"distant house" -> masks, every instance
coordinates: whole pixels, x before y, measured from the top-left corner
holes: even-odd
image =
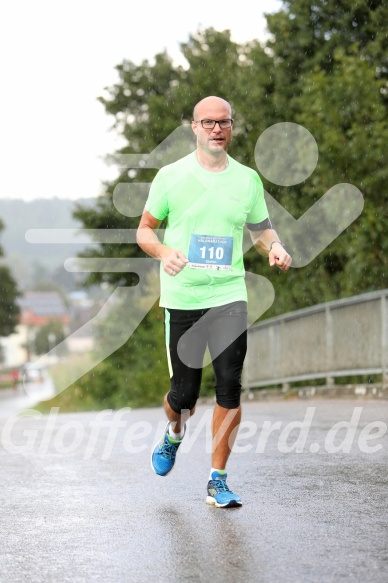
[[[38,327],[46,324],[51,321],[56,320],[60,322],[65,326],[69,324],[70,318],[67,308],[62,297],[58,292],[52,291],[43,292],[35,291],[24,292],[24,294],[18,301],[21,311],[20,320],[20,324],[26,326],[34,326]]]
[[[31,359],[34,353],[34,342],[36,331],[41,327],[52,321],[59,321],[68,331],[70,322],[70,316],[62,296],[58,292],[52,291],[43,292],[37,291],[27,291],[17,300],[21,311],[19,319],[19,324],[16,329],[15,333],[5,338],[1,339],[1,343],[4,363],[5,366],[19,366],[27,360]]]

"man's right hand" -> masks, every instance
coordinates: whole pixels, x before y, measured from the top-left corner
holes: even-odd
[[[165,256],[164,253],[161,259],[164,270],[168,275],[173,276],[177,275],[185,266],[188,262],[187,258],[181,251],[177,249],[173,249],[166,247]]]

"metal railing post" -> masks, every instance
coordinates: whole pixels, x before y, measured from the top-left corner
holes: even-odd
[[[387,309],[387,305],[386,307],[388,297],[383,292],[381,299],[381,356],[382,378],[382,384],[384,388],[388,383],[388,367],[387,360],[388,342],[387,337],[388,333],[387,330],[388,326]]]
[[[326,343],[326,372],[334,370],[333,361],[333,339],[332,316],[332,312],[329,305],[326,305],[325,312],[325,323],[326,331],[325,329]],[[326,383],[329,388],[334,385],[334,378],[331,376],[326,376]]]

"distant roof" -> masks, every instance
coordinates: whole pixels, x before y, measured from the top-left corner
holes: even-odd
[[[22,297],[18,299],[18,303],[21,309],[22,314],[21,315],[23,320],[29,315],[38,318],[50,319],[51,318],[57,319],[68,318],[68,312],[62,297],[58,292],[52,291],[45,292],[33,291],[29,291],[24,293]]]

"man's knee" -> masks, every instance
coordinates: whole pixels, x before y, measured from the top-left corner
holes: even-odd
[[[167,401],[170,407],[175,413],[180,414],[184,411],[190,410],[194,409],[197,401],[197,397],[189,394],[187,395],[183,394],[179,395],[175,394],[171,391],[167,395]]]
[[[240,406],[241,398],[241,386],[227,386],[220,390],[221,389],[216,390],[216,401],[218,405],[224,408],[228,409],[232,409],[236,408]]]

